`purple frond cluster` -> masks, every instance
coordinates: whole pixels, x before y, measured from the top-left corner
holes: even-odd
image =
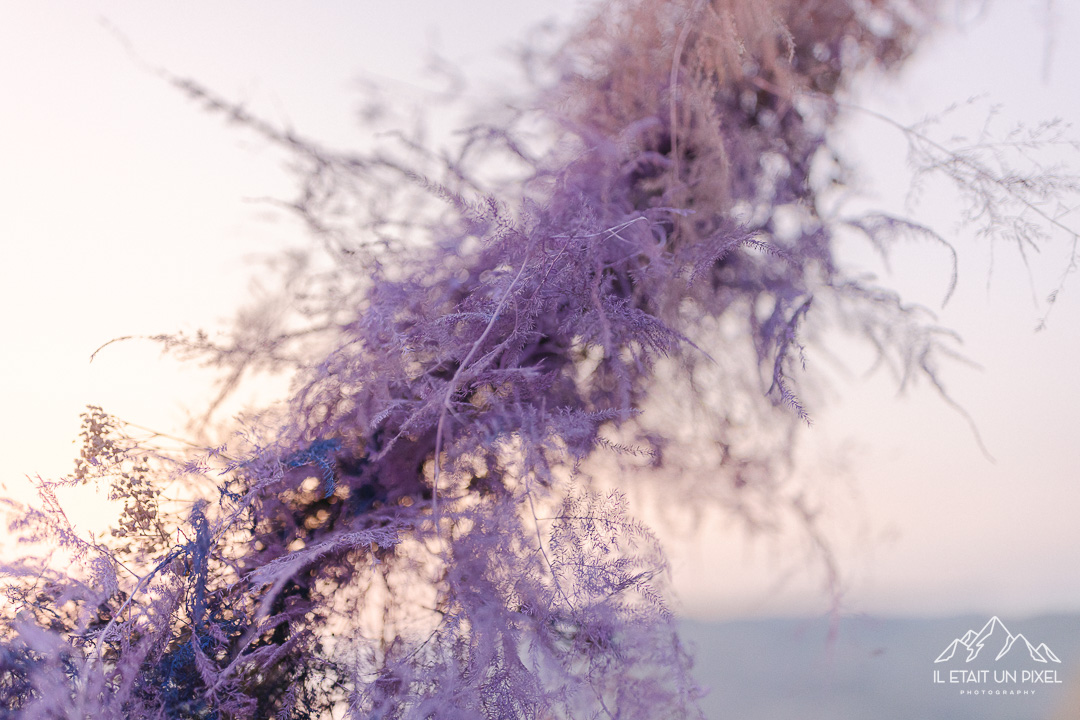
[[[881,245],[908,234],[940,240],[916,223],[880,216],[833,221],[818,214],[820,168],[827,166],[837,92],[866,65],[889,68],[904,60],[932,19],[932,3],[853,0],[667,2],[619,0],[548,57],[532,56],[531,77],[552,77],[515,119],[469,130],[457,155],[431,152],[406,137],[368,155],[335,153],[249,114],[192,81],[172,79],[181,92],[290,151],[301,168],[300,196],[290,204],[322,241],[321,259],[287,258],[283,295],[247,312],[231,344],[212,343],[205,335],[160,337],[167,347],[215,362],[226,372],[210,411],[253,370],[291,371],[295,391],[221,445],[177,457],[132,439],[121,422],[94,408],[84,417],[83,454],[70,481],[106,483],[125,511],[111,538],[93,543],[74,536],[46,481],[41,486],[45,508],[23,515],[13,529],[57,546],[75,561],[62,571],[47,563],[8,566],[0,628],[0,718],[682,718],[699,716],[689,665],[666,604],[665,561],[655,537],[630,515],[616,471],[723,484],[750,523],[780,502],[778,467],[790,459],[790,433],[810,418],[799,386],[816,333],[831,322],[867,337],[902,376],[933,373],[946,336],[894,295],[844,274],[832,254],[836,232],[853,226]],[[982,183],[981,166],[958,157],[952,168],[962,182]],[[484,181],[494,166],[519,169],[518,181]],[[1002,190],[1023,201],[1034,189],[1011,183]],[[915,135],[914,152],[937,151]],[[524,128],[545,127],[540,144]]]

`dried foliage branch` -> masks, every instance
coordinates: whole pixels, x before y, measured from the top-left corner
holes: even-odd
[[[917,223],[880,216],[838,220],[820,211],[823,187],[845,179],[829,162],[840,95],[859,71],[900,65],[934,21],[936,3],[879,0],[617,1],[555,51],[527,54],[529,77],[546,78],[526,106],[501,123],[478,123],[465,132],[457,152],[434,152],[404,134],[369,153],[339,153],[265,122],[192,81],[167,76],[189,97],[290,151],[301,181],[293,209],[322,241],[317,259],[290,258],[283,292],[243,315],[232,342],[169,336],[159,341],[224,369],[226,394],[251,370],[288,370],[295,386],[290,400],[239,429],[222,447],[172,456],[124,438],[121,424],[94,408],[86,417],[83,458],[69,482],[106,481],[125,512],[113,538],[90,542],[74,537],[57,504],[20,517],[15,530],[49,537],[76,555],[69,573],[52,571],[44,560],[5,567],[8,599],[0,619],[0,706],[5,717],[254,718],[694,717],[696,692],[666,602],[665,563],[653,535],[629,516],[622,492],[602,490],[616,461],[627,475],[705,478],[748,523],[767,525],[785,508],[803,518],[816,541],[815,508],[785,486],[793,436],[808,417],[800,386],[807,353],[827,326],[844,326],[867,338],[902,377],[935,374],[951,338],[892,293],[845,274],[833,253],[836,234],[854,226],[883,247],[906,233],[926,233]],[[951,150],[954,180],[1040,208],[1040,188],[1004,180],[983,189],[978,158]],[[921,153],[941,148],[912,140]]]
[[[918,193],[924,181],[936,176],[944,177],[959,193],[964,206],[962,219],[981,236],[1014,245],[1026,265],[1029,253],[1038,252],[1055,236],[1065,238],[1069,246],[1068,259],[1056,286],[1046,297],[1047,309],[1035,329],[1044,329],[1058,295],[1064,288],[1069,276],[1080,266],[1080,233],[1067,221],[1080,202],[1080,176],[1062,159],[1080,150],[1080,143],[1069,136],[1070,127],[1059,119],[1048,120],[1031,127],[1019,124],[1000,134],[994,131],[994,120],[1000,108],[992,108],[982,129],[975,137],[953,136],[948,139],[935,138],[933,127],[959,108],[958,103],[916,124],[906,125],[878,112],[853,105],[844,106],[871,116],[899,130],[907,138],[910,165],[916,174],[910,192]],[[963,105],[973,105],[974,98]]]

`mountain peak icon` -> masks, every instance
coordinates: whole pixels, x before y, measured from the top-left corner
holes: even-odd
[[[1006,648],[997,656],[1000,657],[1011,645],[1013,636],[997,616],[993,616],[982,628],[968,646],[969,651],[967,662],[974,660],[990,639],[994,638],[994,644],[1001,642]]]
[[[994,648],[1001,648],[995,653],[994,661],[1000,660],[1016,646],[1026,649],[1032,660],[1042,663],[1052,662],[1061,663],[1060,659],[1043,643],[1035,647],[1022,633],[1012,634],[997,616],[993,616],[978,632],[970,628],[962,637],[955,638],[935,660],[935,663],[950,661],[962,647],[966,652],[965,662],[972,662],[988,644],[990,648],[986,654],[994,654]]]
[[[1041,643],[1035,650],[1046,659],[1055,663],[1061,663],[1060,659],[1047,647],[1045,643]]]
[[[953,640],[951,644],[935,659],[935,663],[944,662],[950,660],[954,655],[959,645],[966,648],[966,645],[958,638]]]
[[[1018,640],[1023,640],[1021,647],[1026,647],[1032,659],[1038,662],[1045,663],[1047,660],[1026,638],[1023,634],[1019,633],[1010,637],[996,657],[995,660],[999,659],[1009,652]]]

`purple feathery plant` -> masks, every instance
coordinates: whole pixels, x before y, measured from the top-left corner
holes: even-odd
[[[437,154],[404,136],[371,154],[338,153],[273,126],[190,81],[169,77],[188,96],[290,150],[300,169],[300,194],[290,206],[322,241],[319,259],[291,256],[282,300],[247,315],[228,346],[203,336],[158,338],[171,349],[215,362],[225,370],[219,401],[254,371],[290,372],[292,398],[246,423],[219,446],[177,456],[159,451],[97,407],[84,416],[83,451],[72,477],[41,485],[43,507],[21,512],[12,528],[73,558],[69,567],[30,559],[8,566],[0,634],[0,718],[697,718],[696,690],[667,605],[663,554],[650,531],[630,516],[621,486],[625,478],[693,476],[723,485],[747,519],[770,514],[779,502],[793,433],[809,419],[798,383],[805,354],[825,327],[840,326],[867,338],[898,369],[931,377],[951,338],[890,292],[844,274],[833,254],[836,233],[853,228],[880,245],[903,233],[929,234],[913,221],[881,216],[838,219],[818,212],[824,186],[845,180],[829,149],[841,91],[868,65],[887,70],[902,62],[933,23],[937,4],[926,0],[619,1],[556,49],[530,59],[536,93],[514,118],[469,128],[456,154]],[[51,490],[56,484],[102,482],[125,507],[110,539],[92,543],[73,534]],[[1030,189],[953,154],[958,181],[1023,205]],[[949,154],[912,133],[916,152]]]

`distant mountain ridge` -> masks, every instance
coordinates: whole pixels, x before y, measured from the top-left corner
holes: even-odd
[[[991,647],[995,647],[997,640],[1001,641],[1001,648],[993,660],[997,661],[1008,654],[1020,639],[1023,643],[1022,647],[1026,647],[1031,658],[1037,662],[1044,663],[1050,662],[1061,663],[1058,657],[1042,642],[1036,648],[1022,633],[1012,634],[997,616],[993,616],[978,633],[970,628],[962,637],[954,639],[933,662],[938,663],[949,661],[955,656],[958,649],[962,647],[967,650],[966,662],[972,662],[992,639]]]

